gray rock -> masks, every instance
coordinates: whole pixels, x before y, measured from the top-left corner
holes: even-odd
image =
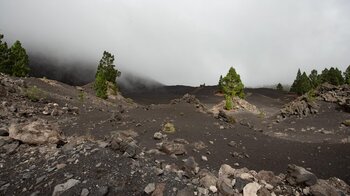
[[[89,194],[89,190],[87,188],[83,188],[81,192],[80,196],[88,196]]]
[[[194,192],[189,188],[185,188],[183,189],[178,191],[176,195],[177,196],[194,196]]]
[[[58,196],[63,195],[64,192],[71,188],[80,183],[80,181],[75,179],[69,179],[68,181],[62,184],[59,184],[54,187],[54,192],[53,190],[52,196]]]
[[[13,142],[3,145],[2,147],[5,151],[7,154],[11,154],[12,153],[16,150],[19,145],[19,142],[17,141],[13,141]]]
[[[103,196],[107,195],[109,191],[109,187],[107,186],[101,186],[98,190],[98,194],[99,196]]]
[[[155,189],[155,183],[150,183],[144,188],[144,192],[147,194],[148,194],[152,193]]]
[[[23,143],[32,144],[56,144],[62,142],[63,138],[62,134],[58,127],[58,125],[53,123],[49,123],[43,120],[37,120],[32,122],[26,123],[22,123],[18,124],[12,123],[10,127],[9,128],[9,137],[18,140],[22,141]]]
[[[246,186],[246,184],[250,183],[250,181],[241,179],[242,178],[235,178],[235,183],[233,188],[237,190],[238,192],[242,192],[244,187]]]
[[[267,188],[264,187],[260,188],[257,192],[257,196],[271,196],[271,194]]]
[[[311,186],[310,189],[310,193],[315,196],[337,196],[341,195],[337,192],[337,189],[327,183],[327,181],[323,180],[317,180],[317,183]]]
[[[281,179],[279,177],[275,176],[273,172],[272,171],[268,171],[262,170],[261,171],[260,170],[256,176],[257,179],[266,181],[268,183],[274,186],[276,186],[276,185],[281,183]]]
[[[255,196],[257,195],[257,191],[260,189],[261,185],[260,186],[257,182],[253,182],[248,184],[244,187],[243,191],[243,195],[246,196]]]
[[[223,180],[219,180],[217,186],[218,184],[218,189],[221,194],[225,196],[231,196],[235,194],[234,188],[233,190],[231,183],[230,185],[227,181]]]
[[[300,184],[304,184],[308,186],[310,186],[316,184],[317,180],[317,177],[312,173],[306,170],[305,168],[294,165],[288,165],[288,171],[287,169],[288,175],[287,180],[291,185]]]
[[[163,139],[163,138],[167,136],[165,135],[164,135],[160,132],[155,132],[153,137],[154,139],[159,140]]]
[[[207,173],[203,174],[203,177],[199,179],[200,185],[201,185],[208,189],[211,187],[209,186],[216,186],[218,180],[215,175],[209,172],[205,172]]]
[[[166,153],[167,154],[171,155],[172,154],[179,155],[186,154],[187,152],[184,145],[182,144],[171,142],[170,142],[167,141],[162,143],[161,148],[160,150]]]
[[[8,136],[9,134],[6,128],[2,127],[1,129],[0,127],[0,136]]]

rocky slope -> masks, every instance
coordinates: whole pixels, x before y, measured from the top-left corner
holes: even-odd
[[[193,143],[186,141],[197,137],[194,132],[189,138],[175,138],[184,133],[183,131],[179,119],[158,119],[152,116],[155,112],[163,110],[162,106],[139,106],[122,97],[106,101],[96,98],[87,87],[79,88],[69,86],[53,81],[32,78],[26,79],[11,78],[5,75],[0,75],[0,124],[0,195],[104,195],[175,195],[180,196],[197,195],[350,195],[350,187],[343,181],[334,177],[327,180],[318,179],[315,175],[305,168],[290,164],[283,174],[275,174],[270,171],[256,171],[245,168],[242,164],[224,164],[224,159],[214,159],[215,162],[221,162],[219,167],[207,167],[202,164],[211,161],[213,152],[221,149],[212,149],[209,145],[215,146],[214,141]],[[198,119],[215,122],[214,125],[225,130],[240,125],[235,125],[215,119],[203,113],[206,107],[193,96],[187,95],[166,107],[180,116],[193,119],[193,124]],[[176,128],[176,134],[154,129],[149,134],[138,130],[143,127],[160,122],[163,127],[167,121],[174,123]],[[255,154],[240,153],[236,152],[229,156],[239,159],[248,159]],[[242,147],[240,142],[227,141],[230,148]],[[185,107],[189,114],[178,111],[180,107]],[[145,120],[144,114],[155,120]],[[145,147],[156,143],[155,148]],[[169,112],[159,114],[170,116]],[[137,118],[139,113],[143,122]],[[255,140],[261,137],[257,134]],[[198,153],[195,157],[192,153]]]

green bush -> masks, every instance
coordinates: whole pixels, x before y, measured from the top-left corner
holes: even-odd
[[[226,98],[225,104],[225,108],[226,110],[230,110],[233,109],[233,105],[232,98],[231,96],[225,95],[225,100]]]
[[[82,91],[80,91],[78,95],[78,99],[80,102],[84,102],[85,100],[86,94]]]
[[[175,127],[173,123],[168,123],[170,122],[166,123],[163,127],[163,132],[168,133],[174,133],[176,131]]]
[[[46,96],[44,92],[42,90],[35,86],[30,86],[32,87],[28,87],[25,91],[25,94],[27,98],[28,98],[32,101],[35,102],[40,100],[41,99],[45,98]]]

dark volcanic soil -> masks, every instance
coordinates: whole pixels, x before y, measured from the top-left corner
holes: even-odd
[[[295,164],[308,169],[321,178],[337,177],[350,184],[350,143],[341,143],[342,139],[347,139],[350,134],[349,127],[341,126],[342,121],[350,118],[349,114],[337,108],[336,104],[322,103],[320,114],[303,118],[289,118],[276,124],[276,117],[283,105],[294,99],[295,95],[268,89],[246,89],[247,101],[257,106],[266,115],[262,116],[246,113],[236,113],[236,124],[230,124],[203,111],[195,104],[181,100],[177,103],[170,104],[171,99],[180,98],[187,93],[195,95],[206,107],[210,108],[223,100],[222,96],[216,94],[217,88],[213,86],[197,88],[181,86],[163,87],[135,92],[123,90],[122,95],[137,102],[118,96],[106,101],[95,97],[90,85],[77,88],[54,81],[26,78],[27,86],[36,86],[44,92],[44,96],[37,102],[32,102],[22,93],[15,92],[1,97],[2,105],[1,121],[4,127],[8,127],[11,123],[19,123],[41,118],[57,123],[67,139],[65,145],[34,146],[4,138],[0,146],[4,146],[0,161],[0,195],[29,195],[37,191],[39,195],[50,195],[57,184],[63,183],[70,179],[79,180],[78,184],[71,189],[71,195],[79,195],[84,188],[88,189],[91,195],[99,195],[107,189],[106,195],[145,195],[143,191],[148,182],[166,183],[165,195],[176,195],[177,190],[185,187],[189,180],[176,180],[178,175],[171,173],[167,175],[155,175],[154,168],[174,164],[181,167],[184,159],[193,156],[200,167],[216,172],[223,163],[239,168],[244,167],[255,170],[271,170],[276,174],[285,173],[288,164]],[[161,140],[154,139],[155,132],[162,132],[163,125],[170,122],[174,124],[176,132],[166,134],[167,141],[181,139],[186,151],[183,155],[171,156],[161,153],[153,154]],[[133,138],[142,152],[131,160],[113,147],[113,134],[121,131],[136,134]],[[45,108],[51,103],[57,103],[60,108],[69,108],[58,116],[45,114]],[[34,108],[30,115],[22,116],[22,107]],[[12,111],[13,107],[19,108]]]

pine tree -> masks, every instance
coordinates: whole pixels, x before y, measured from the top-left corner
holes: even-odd
[[[320,74],[319,76],[317,70],[313,69],[315,70],[312,70],[309,76],[309,78],[311,82],[312,87],[314,88],[318,87],[321,83]]]
[[[283,91],[283,87],[281,83],[278,83],[276,87],[277,90],[279,91]]]
[[[306,93],[312,89],[312,85],[310,80],[305,72],[303,72],[303,74],[301,76],[299,85],[300,85],[297,92],[299,95],[304,94]]]
[[[345,71],[344,74],[345,83],[350,85],[350,64]]]
[[[299,68],[297,74],[296,78],[293,83],[291,87],[290,92],[294,92],[296,93],[300,90],[298,89],[300,85],[301,73],[300,69]]]
[[[17,40],[10,49],[9,56],[10,62],[12,66],[11,69],[11,75],[18,77],[22,77],[27,76],[30,70],[28,66],[29,60],[28,55],[27,55],[25,50],[22,46],[20,42],[20,41]]]
[[[94,87],[96,91],[96,96],[101,97],[99,98],[107,99],[107,81],[103,72],[98,72],[95,79]]]
[[[338,68],[334,68],[332,67],[328,70],[329,69],[324,69],[322,72],[321,77],[322,83],[326,82],[331,84],[334,85],[340,85],[344,84],[344,79],[342,75],[342,73]]]
[[[114,55],[106,51],[104,51],[103,56],[100,61],[97,70],[95,77],[95,82],[94,87],[96,91],[96,95],[99,97],[106,99],[107,97],[107,92],[109,85],[113,91],[117,91],[117,87],[116,78],[120,76],[121,72],[116,69],[115,70],[114,59]]]
[[[229,71],[226,76],[222,79],[222,88],[225,95],[230,96],[232,97],[237,96],[241,98],[244,98],[244,86],[240,78],[240,75],[236,73],[236,71],[232,66],[229,70]]]
[[[11,74],[11,70],[12,68],[10,64],[9,57],[9,50],[6,42],[3,42],[2,40],[4,36],[1,33],[0,35],[0,72],[8,74]]]
[[[115,70],[114,59],[114,55],[106,51],[104,51],[102,59],[101,59],[97,69],[96,75],[96,77],[99,72],[103,72],[107,81],[111,82],[115,84],[116,84],[116,78],[120,76],[121,72],[116,69]]]
[[[221,91],[222,93],[223,89],[223,85],[222,87],[223,83],[223,78],[221,74],[220,77],[218,84],[219,91]]]

